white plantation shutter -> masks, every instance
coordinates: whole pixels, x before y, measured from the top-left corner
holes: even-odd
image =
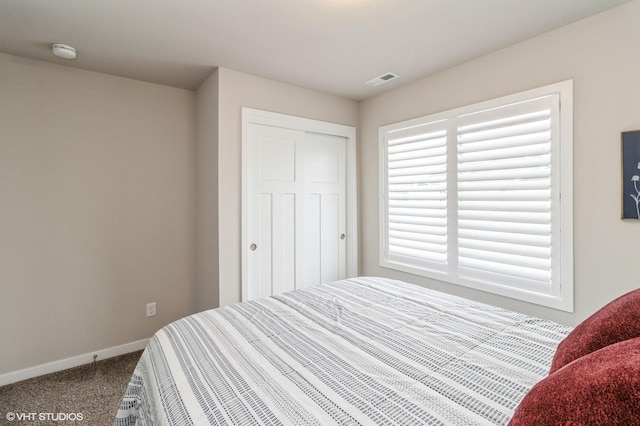
[[[558,121],[558,94],[457,117],[457,135],[458,275],[508,285],[518,284],[521,288],[533,291],[549,291],[551,284],[553,247],[551,238],[552,216],[552,184],[551,180],[552,128]]]
[[[381,265],[568,311],[573,310],[572,217],[571,110],[572,82],[569,81],[483,103],[380,128],[381,152]]]
[[[404,129],[388,136],[387,149],[388,176],[387,180],[388,214],[388,257],[399,262],[429,267],[445,272],[447,261],[447,143],[445,123],[436,122],[414,128]]]

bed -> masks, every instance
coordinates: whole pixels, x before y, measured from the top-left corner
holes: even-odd
[[[406,283],[382,278],[362,277],[324,284],[314,287],[198,313],[169,324],[152,337],[136,368],[117,414],[115,425],[196,425],[219,424],[348,425],[387,424],[410,425],[503,425],[509,423],[515,409],[532,387],[547,375],[557,346],[573,329],[564,325],[430,290]]]

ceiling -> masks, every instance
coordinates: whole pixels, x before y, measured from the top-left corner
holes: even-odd
[[[356,100],[360,100],[436,72],[627,2],[622,0],[1,0],[0,5],[0,52],[187,89],[194,89],[219,66]],[[49,47],[54,42],[70,44],[78,50],[78,59],[71,61],[55,58]],[[379,87],[366,86],[365,82],[386,72],[398,73],[400,78]]]

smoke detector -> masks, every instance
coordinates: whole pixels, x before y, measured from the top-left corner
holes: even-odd
[[[373,79],[366,82],[365,84],[372,86],[377,86],[386,83],[399,77],[399,75],[391,72],[387,72],[387,73],[381,75]]]
[[[65,59],[71,60],[76,58],[76,49],[71,46],[58,43],[52,44],[52,51],[55,56],[60,58]]]

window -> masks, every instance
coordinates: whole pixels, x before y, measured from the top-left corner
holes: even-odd
[[[381,188],[381,265],[387,267],[571,312],[573,307],[572,162],[572,80],[473,105],[380,128]]]

